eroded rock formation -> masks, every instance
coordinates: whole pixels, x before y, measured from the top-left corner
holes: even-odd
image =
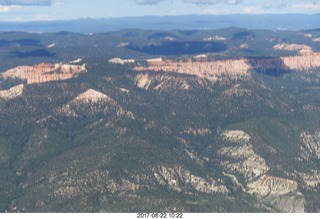
[[[194,175],[190,172],[179,166],[172,168],[163,166],[159,166],[158,168],[154,170],[154,176],[158,183],[164,186],[168,186],[172,190],[178,192],[187,192],[191,188],[199,192],[211,194],[212,193],[222,193],[224,194],[229,193],[228,189],[221,183],[216,180],[212,178],[204,178]]]
[[[16,98],[22,95],[24,87],[24,85],[22,84],[11,88],[8,90],[4,90],[0,91],[0,99],[8,100]]]
[[[49,82],[54,81],[66,80],[77,77],[79,73],[83,73],[87,71],[85,64],[81,65],[69,64],[60,63],[56,64],[49,64],[43,63],[38,65],[30,66],[21,66],[11,69],[0,74],[0,78],[1,77],[5,79],[16,79],[14,78],[25,80],[27,81],[27,84],[33,84]]]
[[[249,75],[250,66],[245,59],[241,59],[237,60],[231,60],[204,62],[196,61],[194,62],[190,60],[186,61],[180,61],[176,62],[171,60],[160,61],[154,62],[148,62],[149,66],[146,67],[140,66],[135,67],[134,70],[139,71],[157,71],[170,72],[174,72],[182,74],[188,74],[210,79],[212,80],[216,80],[218,76],[226,75],[235,76],[245,76]]]
[[[293,51],[298,51],[303,49],[304,50],[312,50],[312,48],[311,47],[304,44],[293,44],[281,43],[276,45],[272,48],[275,50]]]
[[[287,212],[304,212],[305,201],[303,195],[298,190],[298,183],[294,180],[272,176],[268,173],[270,169],[265,160],[265,159],[256,153],[252,144],[250,135],[240,130],[228,130],[220,134],[226,146],[221,148],[219,151],[220,156],[222,157],[221,166],[224,172],[225,176],[229,177],[233,182],[245,192],[256,196],[261,203],[271,206],[275,209]]]
[[[147,60],[147,66],[137,65],[133,70],[140,71],[172,72],[183,74],[187,74],[209,79],[214,81],[223,76],[228,76],[232,78],[247,77],[254,71],[261,72],[274,71],[278,72],[283,71],[292,71],[307,70],[320,67],[320,53],[312,52],[310,48],[300,49],[300,55],[276,58],[237,59],[229,60],[198,60],[192,61],[191,59],[187,60],[180,60],[180,61],[157,59],[151,61]]]

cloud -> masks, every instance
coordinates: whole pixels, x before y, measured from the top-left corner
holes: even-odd
[[[5,5],[7,6],[0,5],[0,14],[3,13],[7,13],[18,10],[22,8],[22,6],[16,5]]]
[[[234,5],[242,3],[245,0],[182,0],[186,3],[189,3],[197,5],[213,5],[221,3]]]
[[[154,5],[159,3],[160,2],[166,1],[164,0],[133,0],[135,4],[140,5]]]
[[[242,3],[245,0],[181,0],[182,2],[197,5],[213,5],[221,3],[230,4],[232,4],[233,5]],[[153,5],[157,4],[161,2],[167,1],[169,0],[133,0],[134,3],[138,5]]]
[[[297,9],[301,9],[314,10],[319,10],[320,8],[320,4],[295,4],[297,5],[293,5],[292,7]]]
[[[9,10],[11,10],[9,6],[0,6],[0,13],[6,13],[11,11]]]
[[[296,1],[288,0],[265,0],[263,4],[263,8],[268,9],[275,9],[292,8],[298,8],[297,5],[303,6],[307,6],[304,8],[319,8],[319,0],[294,0]],[[299,7],[302,8],[304,7]],[[302,4],[299,4],[300,3]]]
[[[0,5],[5,6],[19,5],[20,6],[48,6],[52,5],[52,0],[0,0]]]
[[[204,14],[212,15],[216,15],[220,14],[220,11],[219,11],[215,9],[208,9],[206,10],[205,10]]]
[[[285,0],[268,0],[263,3],[263,8],[268,9],[275,8],[279,9],[286,8],[291,4],[289,3],[293,1]]]

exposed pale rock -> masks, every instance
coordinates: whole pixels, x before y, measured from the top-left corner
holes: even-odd
[[[262,203],[264,203],[269,206],[273,206],[273,208],[276,212],[293,213],[304,213],[305,211],[305,204],[306,202],[303,196],[300,192],[297,192],[293,194],[281,195],[269,195],[265,197],[260,198]]]
[[[0,99],[8,100],[16,98],[22,95],[24,87],[24,85],[22,84],[11,88],[8,90],[1,90],[0,93]]]
[[[176,90],[190,90],[191,88],[191,87],[186,79],[178,77],[168,75],[164,75],[160,76],[159,75],[155,78],[155,82],[156,82],[159,84],[153,88],[155,89],[153,90],[160,91],[173,89]]]
[[[154,63],[154,64],[158,63],[162,63],[163,61],[163,60],[160,56],[159,58],[147,59],[147,62],[150,63]]]
[[[249,49],[249,45],[247,44],[241,44],[240,47],[242,49]]]
[[[293,51],[298,51],[303,49],[312,50],[312,48],[311,47],[304,44],[293,44],[281,43],[276,45],[272,48],[275,50]]]
[[[285,66],[292,70],[306,70],[314,68],[319,68],[320,66],[320,53],[306,53],[302,56],[283,57],[281,59],[283,62]]]
[[[204,161],[194,152],[186,149],[185,150],[189,157],[199,165],[202,166],[204,165]]]
[[[165,40],[172,41],[176,39],[173,37],[168,36],[164,37]]]
[[[135,119],[134,115],[132,112],[124,110],[117,102],[107,95],[92,89],[90,89],[85,92],[80,94],[68,103],[57,109],[57,113],[70,117],[76,117],[81,114],[93,115],[98,112],[107,113],[113,113],[116,118],[125,117],[131,119]]]
[[[224,97],[225,96],[238,96],[251,95],[252,93],[252,91],[251,90],[245,89],[238,87],[235,87],[231,88],[227,90],[226,90],[222,93]]]
[[[204,54],[199,54],[201,55],[197,55],[192,58],[199,59],[207,59],[208,57],[208,55]]]
[[[130,90],[123,88],[119,88],[119,89],[122,93],[127,94],[131,91]]]
[[[224,185],[213,179],[209,177],[205,179],[201,177],[193,175],[191,172],[179,166],[171,167],[160,166],[154,170],[154,176],[158,183],[165,186],[168,186],[171,190],[179,192],[190,192],[190,186],[195,190],[199,192],[211,194],[214,193],[229,193],[228,189]]]
[[[148,75],[150,74],[138,74],[135,78],[134,83],[135,81],[135,85],[142,89],[146,90],[150,90],[149,89],[153,81],[151,76]]]
[[[0,76],[6,80],[10,78],[16,78],[26,80],[28,84],[41,83],[49,82],[54,81],[67,80],[73,78],[78,77],[79,73],[87,72],[85,64],[81,65],[66,64],[62,63],[54,64],[48,64],[45,63],[32,66],[20,66],[2,73]]]
[[[228,130],[222,133],[222,138],[226,141],[240,143],[249,143],[250,139],[251,139],[249,135],[243,131],[241,130]]]
[[[193,75],[200,77],[205,78],[216,80],[217,76],[227,75],[234,76],[249,76],[250,65],[243,58],[238,60],[230,60],[205,62],[197,61],[193,62],[192,60],[184,61],[179,61],[177,62],[170,60],[150,62],[148,67],[138,66],[133,69],[139,71],[155,71],[174,72],[182,74],[186,74]]]
[[[315,111],[320,110],[320,107],[312,104],[307,104],[309,105],[304,105],[303,108],[304,110],[309,111]]]
[[[246,181],[250,181],[264,174],[270,170],[266,163],[264,159],[254,152],[252,145],[244,145],[236,147],[228,147],[222,148],[219,152],[220,154],[228,158],[221,162],[221,165],[225,172],[230,173],[238,173],[242,175]]]
[[[217,35],[209,37],[202,39],[205,41],[223,41],[227,40],[225,37]]]
[[[315,38],[311,40],[314,42],[320,42],[320,38]]]
[[[311,134],[306,132],[301,134],[300,137],[302,141],[303,145],[301,148],[303,154],[306,159],[311,158],[309,157],[316,156],[319,160],[320,158],[320,130],[319,130],[314,133]]]
[[[184,133],[196,136],[205,136],[210,134],[212,132],[208,129],[206,128],[200,129],[196,129],[190,128],[186,130],[184,130]]]
[[[52,48],[56,46],[56,44],[51,44],[46,47],[48,48]]]
[[[117,58],[113,58],[109,60],[109,62],[115,64],[119,64],[123,65],[126,64],[135,63],[135,60],[133,59],[125,59]]]
[[[71,101],[71,103],[76,103],[81,102],[90,103],[109,102],[113,104],[115,104],[115,103],[112,98],[100,92],[96,91],[92,89],[90,89],[85,92],[81,94]]]
[[[308,38],[312,38],[314,36],[311,34],[304,34],[304,36]]]
[[[232,146],[221,148],[218,152],[222,159],[221,165],[224,175],[230,178],[235,185],[243,189],[243,191],[256,196],[259,201],[260,202],[269,206],[276,211],[287,212],[304,212],[305,198],[299,193],[297,181],[267,175],[270,168],[267,165],[264,159],[255,152],[251,143],[250,142],[250,136],[246,133],[240,130],[234,130],[232,131],[226,131],[221,134],[221,136],[226,143],[230,143]]]
[[[123,42],[117,45],[118,48],[123,48],[129,45],[129,43],[125,42]]]
[[[181,74],[186,74],[208,79],[214,81],[224,76],[237,79],[241,77],[244,78],[248,78],[253,71],[265,72],[268,71],[286,71],[291,70],[296,71],[303,70],[307,70],[320,67],[320,53],[312,52],[312,48],[307,47],[299,47],[300,55],[276,58],[239,59],[229,60],[220,60],[196,59],[194,62],[193,59],[176,61],[168,59],[164,61],[162,58],[149,60],[147,66],[138,65],[132,69],[139,71],[173,72]]]
[[[317,170],[314,170],[310,171],[310,173],[301,173],[300,175],[306,185],[307,186],[313,188],[319,186],[320,186],[320,172]]]
[[[69,61],[70,64],[77,64],[82,62],[82,59],[80,58],[72,61]]]
[[[197,78],[192,81],[197,83],[195,84],[194,82],[191,86],[188,79],[183,77],[178,77],[173,75],[165,74],[150,74],[147,73],[143,74],[139,74],[135,76],[134,80],[134,84],[138,87],[145,90],[149,90],[152,89],[159,92],[165,91],[176,90],[180,90],[184,91],[192,89],[196,84],[202,87],[204,87],[208,89],[208,83],[204,82],[204,81]]]
[[[293,180],[290,180],[282,178],[265,175],[256,180],[251,182],[247,184],[247,192],[251,194],[256,194],[260,196],[273,195],[285,195],[290,193],[297,192],[297,182]]]
[[[244,179],[248,182],[256,178],[265,174],[269,171],[270,168],[267,165],[264,159],[260,155],[256,154],[250,141],[250,136],[246,133],[240,130],[235,130],[231,131],[225,131],[222,135],[223,140],[227,142],[225,143],[238,144],[235,146],[230,146],[221,148],[218,152],[220,156],[224,157],[221,162],[221,166],[225,173],[230,174],[234,174],[236,173],[242,175]]]

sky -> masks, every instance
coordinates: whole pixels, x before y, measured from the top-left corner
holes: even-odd
[[[82,18],[107,18],[120,17],[147,16],[151,15],[156,16],[193,14],[211,14],[215,15],[228,14],[250,14],[283,13],[294,13],[315,14],[320,13],[320,0],[0,0],[0,21],[31,21],[54,20],[68,20]]]

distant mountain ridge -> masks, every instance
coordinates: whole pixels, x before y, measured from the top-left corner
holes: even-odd
[[[179,29],[183,30],[202,29],[218,29],[232,27],[237,27],[251,29],[266,29],[273,30],[277,29],[296,30],[316,29],[319,28],[318,22],[320,18],[320,14],[309,15],[303,14],[264,14],[260,15],[238,14],[232,15],[190,15],[168,16],[154,16],[134,17],[114,18],[98,19],[84,18],[75,20],[61,21],[47,21],[13,22],[0,22],[0,31],[16,31],[39,32],[53,32],[66,31],[82,33],[99,32],[106,32],[129,28],[150,29],[158,30],[163,29]]]

